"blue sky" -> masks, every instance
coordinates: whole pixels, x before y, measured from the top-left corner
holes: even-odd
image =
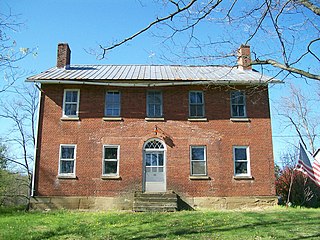
[[[132,41],[110,52],[105,59],[99,60],[93,55],[86,53],[92,49],[98,49],[99,44],[108,45],[129,36],[144,27],[157,16],[164,15],[163,9],[155,8],[153,4],[143,4],[137,0],[110,0],[106,1],[96,0],[85,1],[81,0],[31,0],[1,0],[0,5],[1,12],[7,12],[11,9],[12,14],[19,14],[19,18],[24,24],[19,31],[10,34],[17,43],[17,47],[35,49],[35,56],[31,55],[16,64],[31,75],[55,66],[57,46],[59,42],[68,42],[72,52],[71,63],[78,64],[163,64],[163,60],[159,58],[159,54],[167,51],[162,47],[161,39],[152,36],[150,32],[146,33]],[[279,137],[294,135],[289,130],[284,131],[277,116],[273,115],[274,153],[276,162],[281,152],[285,150],[287,141],[292,139]],[[276,108],[280,97],[287,95],[287,84],[270,87],[270,100],[272,108]],[[287,82],[294,82],[310,93],[315,89],[313,81],[291,81]],[[210,27],[210,25],[205,25],[198,33],[202,35],[202,31],[223,31],[223,26]],[[245,31],[246,26],[242,27],[238,31]],[[261,44],[269,39],[262,39]],[[260,42],[252,42],[258,45]],[[0,130],[4,131],[4,127]]]

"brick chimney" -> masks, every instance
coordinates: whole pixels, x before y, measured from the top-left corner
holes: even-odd
[[[60,43],[58,44],[57,59],[57,67],[59,68],[63,68],[69,66],[70,64],[71,51],[68,44],[66,43]]]
[[[250,46],[246,45],[241,45],[239,49],[238,50],[238,62],[237,60],[238,65],[238,69],[243,70],[252,70],[252,66],[250,65],[251,63],[251,59]]]

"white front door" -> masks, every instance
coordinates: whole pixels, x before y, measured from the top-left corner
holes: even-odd
[[[166,162],[165,155],[165,151],[163,147],[163,144],[158,141],[157,140],[152,140],[152,144],[146,145],[144,152],[144,192],[166,192],[166,170],[165,166]],[[158,143],[155,145],[155,141]],[[159,147],[161,148],[156,148]]]

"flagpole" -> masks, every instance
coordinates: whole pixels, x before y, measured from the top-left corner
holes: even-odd
[[[295,169],[294,167],[291,173],[291,178],[290,182],[288,195],[287,198],[286,206],[287,208],[289,203],[291,192],[293,181],[293,177]]]

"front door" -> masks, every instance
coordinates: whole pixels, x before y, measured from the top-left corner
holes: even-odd
[[[166,180],[165,157],[165,153],[164,148],[150,148],[146,147],[144,153],[144,191],[147,192],[165,192],[166,190]],[[160,145],[158,144],[152,145],[157,146],[163,146],[162,144]]]

